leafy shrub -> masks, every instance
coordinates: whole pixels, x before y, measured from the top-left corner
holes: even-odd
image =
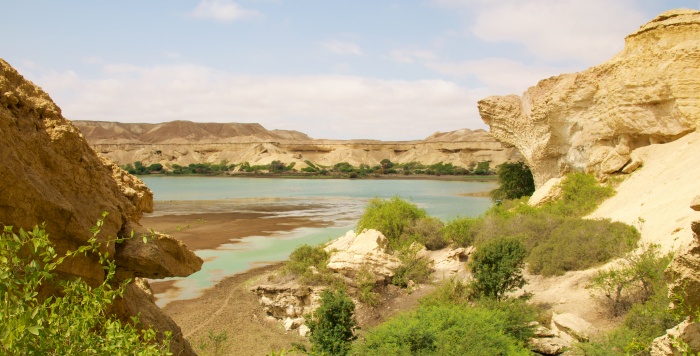
[[[416,241],[424,245],[429,250],[438,250],[448,246],[449,241],[444,238],[442,232],[444,225],[440,219],[429,217],[424,217],[416,220],[412,226],[408,227],[407,233],[410,237],[404,240]]]
[[[436,306],[450,304],[472,307],[469,305],[470,299],[474,294],[470,284],[464,283],[460,280],[454,277],[444,280],[428,295],[424,297],[419,301],[421,306]]]
[[[659,251],[660,245],[647,245],[639,254],[633,254],[627,257],[621,265],[607,270],[597,272],[592,281],[590,287],[594,293],[601,297],[601,300],[612,316],[619,316],[625,313],[634,303],[641,304],[646,302],[659,291],[666,292],[666,282],[664,276],[664,272],[672,259],[672,254],[661,255]]]
[[[375,285],[375,275],[371,272],[367,266],[363,266],[358,272],[355,280],[357,285],[358,294],[357,296],[358,300],[366,305],[373,307],[378,306],[380,302],[379,294],[374,291]]]
[[[545,239],[541,239],[541,235],[531,234],[526,243],[531,246],[531,252],[527,260],[531,272],[546,276],[563,274],[567,271],[580,270],[586,269],[610,260],[615,257],[623,255],[634,248],[639,237],[639,233],[634,227],[618,222],[611,222],[607,220],[586,220],[574,218],[563,218]]]
[[[507,292],[523,287],[525,283],[522,273],[526,253],[525,248],[521,242],[514,238],[501,237],[491,241],[478,248],[473,255],[473,259],[470,265],[474,279],[473,286],[475,293],[486,297],[501,300]]]
[[[581,217],[593,212],[604,200],[614,194],[614,189],[610,186],[600,185],[593,175],[576,172],[567,175],[561,184],[562,193],[561,198],[544,206],[544,209],[557,215],[562,216]]]
[[[512,163],[506,162],[499,166],[497,171],[499,183],[499,187],[490,193],[491,199],[495,202],[510,199],[518,199],[524,196],[529,196],[533,194],[535,190],[534,179],[532,173],[527,165],[523,162],[516,162]]]
[[[474,238],[479,229],[479,221],[481,220],[467,217],[463,217],[459,218],[456,218],[447,222],[441,230],[441,233],[445,241],[451,242],[459,246],[466,247],[472,245],[474,242]]]
[[[355,305],[343,289],[335,291],[326,288],[321,294],[320,306],[307,318],[307,325],[311,331],[310,339],[312,346],[312,353],[318,354],[339,355],[346,355],[350,349],[352,341],[356,339],[354,332],[356,328],[356,324],[354,317]]]
[[[427,305],[413,311],[399,315],[371,330],[365,335],[365,339],[353,346],[352,355],[501,355],[530,355],[529,352],[515,336],[508,334],[506,319],[503,312],[479,307],[467,308],[455,305]]]
[[[293,274],[299,277],[300,282],[308,284],[325,284],[332,278],[326,268],[329,258],[329,254],[321,245],[317,246],[311,246],[307,244],[303,244],[295,249],[290,255],[289,259],[285,265],[285,271]]]
[[[417,283],[424,283],[429,281],[432,271],[432,260],[420,257],[417,254],[420,248],[419,246],[414,244],[399,251],[398,256],[401,263],[399,267],[394,271],[394,275],[392,278],[392,284],[405,288],[407,287],[410,281]]]
[[[111,317],[108,312],[113,302],[122,295],[127,281],[114,287],[115,262],[101,252],[101,244],[96,241],[103,220],[98,220],[97,225],[91,231],[93,235],[85,246],[59,257],[48,238],[43,226],[37,226],[31,231],[19,230],[18,235],[9,227],[5,227],[0,239],[0,277],[3,282],[0,288],[0,347],[0,353],[14,355],[34,354],[39,355],[120,354],[158,355],[169,354],[169,334],[161,341],[157,341],[156,331],[148,327],[141,330],[138,318],[132,318],[132,323],[123,323]],[[105,281],[94,288],[79,278],[56,282],[57,277],[56,268],[67,259],[80,254],[94,254],[105,268]],[[42,296],[39,292],[49,281],[58,283],[61,294],[56,296]]]
[[[413,226],[416,220],[427,216],[425,210],[398,197],[394,197],[388,200],[376,198],[370,200],[365,208],[364,212],[357,225],[357,230],[361,231],[365,229],[375,229],[383,233],[389,239],[389,246],[393,249],[397,250],[404,246],[410,245],[411,241],[408,239],[402,240],[401,238],[404,233],[409,227]]]

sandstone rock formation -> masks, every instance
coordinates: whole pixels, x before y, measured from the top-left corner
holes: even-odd
[[[233,163],[268,164],[276,159],[288,164],[294,162],[296,169],[305,168],[307,159],[317,165],[330,166],[344,161],[356,166],[363,164],[375,166],[385,157],[396,163],[419,162],[425,164],[433,164],[441,162],[467,167],[471,162],[491,161],[493,166],[518,157],[514,147],[499,143],[483,130],[472,131],[464,129],[446,133],[437,133],[421,141],[408,141],[386,142],[371,140],[333,140],[313,139],[304,134],[295,131],[267,130],[258,124],[222,123],[200,123],[177,121],[158,124],[130,124],[110,122],[76,121],[75,125],[80,129],[95,150],[120,165],[140,161],[147,165],[155,163],[187,165],[191,163],[218,163],[224,160]]]
[[[700,124],[700,56],[700,12],[695,10],[673,10],[662,14],[627,37],[624,50],[607,62],[579,73],[561,75],[543,80],[520,96],[491,97],[478,101],[479,111],[484,121],[491,126],[491,134],[499,141],[516,146],[533,171],[537,188],[550,179],[574,170],[589,172],[602,176],[621,171],[630,172],[629,164],[639,166],[641,162],[632,162],[631,152],[638,147],[671,141],[697,129]]]
[[[0,224],[29,230],[36,224],[45,223],[47,232],[59,255],[86,244],[91,235],[90,231],[103,212],[108,212],[98,237],[104,251],[115,257],[118,268],[117,274],[119,279],[138,277],[159,278],[170,276],[186,276],[198,270],[203,262],[184,246],[169,237],[160,235],[152,242],[144,245],[139,235],[146,230],[137,224],[143,213],[152,211],[152,192],[137,178],[127,174],[112,163],[97,156],[84,139],[80,131],[61,115],[61,111],[44,91],[26,80],[5,61],[0,60],[0,147],[0,160],[3,168],[0,173]],[[182,338],[178,327],[154,305],[152,299],[132,282],[122,300],[115,305],[115,310],[122,313],[120,317],[126,320],[135,313],[143,312],[145,323],[163,331],[173,331],[173,353],[193,354],[186,341]],[[104,272],[96,256],[79,256],[60,265],[58,270],[62,275],[79,276],[93,285],[104,280]],[[129,237],[134,230],[137,238],[115,247],[115,243],[105,244],[108,239]]]
[[[700,350],[700,324],[692,321],[688,318],[672,329],[667,330],[667,334],[654,339],[651,350],[651,355],[656,356],[665,356],[688,355],[688,351],[692,354],[697,354]]]
[[[327,269],[346,277],[349,283],[353,284],[357,274],[361,269],[366,269],[374,275],[376,282],[381,283],[389,282],[394,275],[394,270],[399,267],[400,261],[395,257],[387,252],[388,240],[381,232],[373,229],[368,229],[356,235],[354,231],[348,231],[345,235],[334,240],[324,248],[331,254],[327,265]]]

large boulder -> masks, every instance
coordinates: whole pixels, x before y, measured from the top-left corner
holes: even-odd
[[[381,232],[373,229],[367,229],[358,235],[353,231],[349,231],[343,236],[331,242],[324,248],[331,254],[327,265],[327,269],[347,277],[349,282],[353,282],[359,271],[366,270],[373,274],[376,282],[389,281],[394,275],[394,270],[400,266],[400,260],[387,252],[388,240]]]
[[[700,221],[696,221],[691,224],[694,240],[690,245],[683,248],[683,250],[675,254],[667,273],[670,275],[672,282],[670,286],[672,292],[683,297],[683,306],[694,312],[700,311]]]
[[[45,92],[24,78],[6,62],[0,59],[0,147],[0,162],[3,168],[0,172],[0,224],[18,228],[30,229],[37,224],[45,223],[46,230],[59,255],[87,244],[92,235],[90,230],[104,212],[108,213],[97,237],[103,251],[116,258],[118,280],[142,276],[152,278],[189,275],[201,267],[202,261],[183,245],[167,236],[159,236],[152,243],[144,244],[140,236],[147,231],[138,224],[143,213],[152,211],[153,195],[141,180],[125,172],[114,164],[98,156],[90,147],[78,129],[61,115],[61,111]],[[172,345],[174,354],[194,354],[189,345],[181,336],[180,329],[132,282],[126,289],[122,306],[118,305],[114,308],[120,318],[127,320],[139,312],[150,317],[143,319],[144,324],[153,326],[161,331],[172,331],[174,336]],[[81,254],[59,265],[57,272],[64,277],[81,277],[93,286],[104,280],[105,274],[97,256]],[[127,242],[116,247],[114,243],[105,243],[117,238],[127,238]],[[125,307],[130,305],[140,305],[136,308]],[[135,238],[130,240],[133,231]]]
[[[514,95],[487,98],[478,102],[481,117],[491,128],[490,132],[499,141],[514,145],[524,157],[533,172],[536,186],[540,187],[551,178],[559,177],[570,171],[590,172],[603,176],[620,171],[630,172],[632,166],[639,167],[641,162],[632,160],[631,152],[638,147],[671,141],[698,128],[700,124],[700,57],[700,10],[673,10],[662,14],[627,37],[624,50],[607,62],[579,73],[565,74],[543,80],[520,96]]]

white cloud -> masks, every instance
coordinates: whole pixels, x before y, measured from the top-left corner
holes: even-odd
[[[634,31],[645,21],[645,16],[638,10],[634,0],[619,0],[615,1],[603,0],[506,0],[498,1],[472,0],[433,0],[439,5],[462,8],[471,21],[470,32],[482,40],[493,42],[509,42],[522,45],[535,57],[546,60],[577,60],[589,66],[608,59],[622,49],[625,36]]]
[[[261,13],[256,10],[245,9],[236,3],[228,0],[201,0],[190,14],[193,18],[202,19],[209,19],[222,22],[228,22],[261,16]]]
[[[528,87],[536,85],[538,81],[562,73],[574,71],[570,68],[553,67],[547,66],[527,65],[516,61],[504,58],[485,58],[483,59],[459,62],[432,62],[426,63],[426,66],[440,73],[458,77],[464,77],[473,76],[478,80],[486,87],[485,91],[490,95],[519,94],[525,91]]]
[[[360,46],[354,42],[338,40],[330,40],[323,43],[322,42],[322,46],[329,51],[335,54],[344,55],[363,55],[363,52]]]
[[[102,79],[85,79],[73,72],[57,72],[33,73],[33,80],[50,92],[68,119],[131,122],[159,122],[177,120],[220,122],[258,122],[270,129],[292,129],[302,131],[314,137],[339,139],[364,138],[404,140],[424,138],[436,131],[445,131],[463,128],[485,128],[478,115],[476,103],[483,93],[469,90],[452,82],[440,80],[398,81],[335,75],[297,76],[259,76],[237,75],[197,65],[168,65],[141,67],[128,64],[105,65]]]

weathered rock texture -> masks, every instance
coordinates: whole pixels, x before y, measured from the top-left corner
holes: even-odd
[[[639,147],[675,140],[686,133],[696,130],[700,124],[700,55],[700,12],[695,10],[673,10],[662,14],[627,37],[624,50],[607,62],[579,73],[561,75],[540,81],[536,86],[530,88],[521,96],[489,97],[478,102],[482,119],[491,126],[491,134],[499,141],[516,146],[533,171],[537,187],[570,171],[593,172],[601,176],[624,170],[631,164],[639,166],[640,162],[632,162],[631,151]]]
[[[361,270],[366,270],[373,275],[376,283],[384,283],[389,282],[394,275],[394,270],[400,266],[400,260],[387,252],[388,240],[380,231],[369,229],[357,234],[353,231],[348,231],[345,235],[334,240],[324,248],[330,253],[329,261],[327,265],[327,269],[346,277],[349,284],[354,284],[355,278]]]
[[[160,278],[170,276],[186,276],[200,269],[202,261],[183,245],[167,236],[157,236],[154,241],[144,245],[140,233],[147,231],[138,224],[143,212],[151,212],[153,204],[151,191],[139,179],[124,172],[112,163],[97,156],[77,128],[62,116],[60,110],[45,92],[24,78],[7,63],[0,59],[0,161],[0,224],[28,229],[39,223],[45,223],[47,231],[59,254],[86,244],[91,235],[90,230],[104,211],[108,213],[97,239],[102,242],[119,237],[128,237],[133,229],[138,237],[121,245],[103,244],[103,251],[116,258],[119,279],[137,277]],[[173,351],[191,355],[192,350],[180,334],[179,328],[148,299],[132,282],[123,299],[115,307],[124,320],[141,311],[148,315],[144,322],[162,330],[172,330],[174,335]],[[104,280],[104,272],[95,256],[79,256],[60,265],[58,270],[62,275],[79,276],[93,285]],[[136,309],[128,306],[141,305]]]
[[[654,339],[651,350],[651,356],[676,356],[692,354],[694,355],[700,352],[700,324],[691,321],[689,317],[683,322],[671,329],[667,330],[667,334]]]
[[[700,311],[700,221],[694,221],[691,226],[693,233],[694,241],[680,252],[676,253],[668,271],[674,282],[671,286],[673,293],[683,296],[684,306],[695,312]]]
[[[466,129],[445,133],[437,133],[421,141],[407,141],[387,142],[371,140],[329,140],[313,139],[302,133],[294,131],[268,130],[257,124],[229,123],[197,123],[185,121],[177,121],[158,124],[131,124],[110,122],[76,121],[75,123],[95,150],[118,164],[125,164],[140,161],[147,165],[155,163],[187,165],[191,163],[218,163],[225,159],[232,163],[268,164],[276,159],[286,163],[295,162],[295,168],[300,169],[307,166],[306,161],[326,166],[346,161],[355,166],[362,164],[373,166],[385,158],[397,163],[419,162],[425,164],[443,162],[466,167],[472,162],[491,161],[493,166],[519,157],[514,147],[500,143],[483,130],[473,131]]]

